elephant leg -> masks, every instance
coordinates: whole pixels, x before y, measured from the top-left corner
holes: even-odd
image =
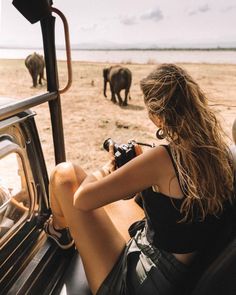
[[[34,87],[38,86],[37,85],[37,75],[34,71],[34,70],[30,68],[29,71],[30,74],[32,78],[33,86]]]
[[[120,92],[118,92],[117,95],[118,97],[120,107],[122,104],[123,106],[123,101],[120,95]]]
[[[125,106],[127,106],[128,103],[127,102],[128,97],[129,93],[129,90],[127,89],[125,89],[125,98],[123,104]]]
[[[42,80],[45,80],[44,75],[44,68],[40,68],[39,77],[39,84],[43,85],[42,84]]]
[[[114,92],[112,92],[111,102],[112,101],[114,103],[116,103],[116,97]]]
[[[116,103],[116,98],[115,93],[112,86],[110,87],[111,89],[111,101],[114,103]]]
[[[34,74],[32,77],[33,83],[33,87],[36,87],[37,85],[37,75]]]
[[[39,77],[39,84],[42,85],[42,74],[40,72]]]

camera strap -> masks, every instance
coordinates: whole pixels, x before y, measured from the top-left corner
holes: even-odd
[[[153,142],[153,144],[149,144],[140,142],[136,142],[138,145],[147,146],[152,148],[156,146],[155,145]]]

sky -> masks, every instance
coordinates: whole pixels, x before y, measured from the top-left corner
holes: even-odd
[[[70,39],[72,46],[77,45],[81,47],[89,46],[93,48],[100,47],[151,47],[176,47],[180,46],[201,47],[215,47],[236,46],[236,0],[99,0],[54,0],[53,4],[56,8],[60,9],[67,18],[70,30]],[[36,47],[42,44],[39,22],[32,25],[20,14],[12,4],[12,0],[0,0],[0,46],[7,46]],[[56,41],[57,45],[64,45],[64,38],[61,19],[56,19]]]

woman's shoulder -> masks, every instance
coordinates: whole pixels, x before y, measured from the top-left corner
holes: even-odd
[[[146,150],[143,154],[143,156],[149,158],[150,156],[153,160],[157,160],[157,161],[161,160],[165,160],[169,158],[168,155],[170,155],[170,149],[169,145],[158,145]]]
[[[142,156],[143,157],[142,161],[144,165],[145,163],[146,162],[149,167],[149,169],[152,169],[154,174],[159,175],[161,175],[166,171],[172,167],[172,159],[169,151],[167,146],[162,145],[158,145],[144,152]]]
[[[161,145],[156,145],[149,149],[148,151],[154,151],[160,153],[168,153],[169,150],[170,152],[170,145],[168,144],[159,144]]]

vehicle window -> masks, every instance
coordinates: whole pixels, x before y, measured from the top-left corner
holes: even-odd
[[[18,153],[13,152],[0,159],[0,245],[3,238],[6,238],[6,235],[11,234],[27,217],[29,213],[30,209],[30,198],[28,190],[22,161]]]

